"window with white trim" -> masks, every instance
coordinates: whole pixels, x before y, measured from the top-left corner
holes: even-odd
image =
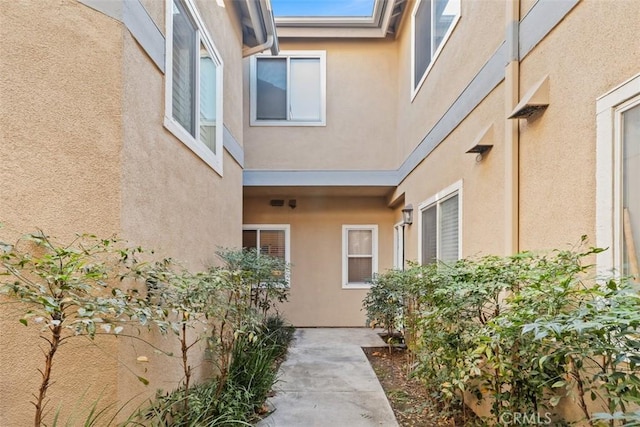
[[[426,77],[429,71],[457,23],[460,17],[460,0],[418,0],[413,9],[411,18],[412,42],[412,98],[416,94]]]
[[[423,265],[441,261],[446,263],[458,260],[461,255],[461,193],[462,187],[460,182],[440,192],[423,203],[419,207],[420,216],[419,221],[420,238],[419,257]]]
[[[164,126],[212,168],[222,176],[222,165],[223,151],[222,138],[223,134],[222,77],[223,63],[214,45],[192,0],[167,0],[166,59],[165,88],[165,111]]]
[[[265,254],[279,258],[290,264],[290,226],[287,224],[261,224],[259,225],[243,225],[243,232],[242,247],[249,249],[258,249],[260,254]]]
[[[640,283],[640,74],[600,98],[597,103],[597,179],[596,190],[597,209],[596,214],[597,246],[611,248],[598,255],[598,266],[602,273],[613,272],[627,276],[632,276]]]
[[[252,56],[250,62],[250,71],[251,125],[320,126],[325,125],[326,65],[326,51],[281,51],[278,56],[260,55]]]
[[[366,288],[370,286],[369,282],[377,271],[378,267],[378,225],[342,225],[343,283],[343,287],[348,288]]]

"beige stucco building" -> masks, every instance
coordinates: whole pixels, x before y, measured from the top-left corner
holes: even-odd
[[[568,247],[587,234],[592,244],[612,248],[599,259],[599,268],[632,271],[628,255],[633,240],[640,246],[639,117],[640,52],[638,45],[640,3],[632,0],[449,1],[423,2],[395,2],[394,14],[402,12],[400,20],[386,19],[382,8],[376,30],[353,22],[342,27],[335,23],[307,25],[301,20],[277,19],[281,56],[291,52],[291,62],[305,52],[319,59],[322,95],[316,119],[303,123],[294,118],[257,121],[260,71],[256,65],[270,58],[254,57],[245,71],[245,86],[258,89],[244,92],[244,138],[246,161],[244,172],[244,224],[286,225],[290,240],[289,251],[293,267],[290,301],[283,311],[295,324],[309,326],[363,325],[365,320],[357,305],[366,292],[366,275],[402,265],[405,259],[426,263],[432,260]],[[624,210],[629,213],[633,238],[624,239]],[[412,207],[413,223],[402,226],[402,208]],[[357,262],[368,264],[348,279]],[[270,206],[271,200],[285,200],[284,206]],[[287,207],[288,200],[297,200],[295,210]]]
[[[254,246],[292,262],[290,301],[278,309],[296,326],[365,326],[361,304],[371,275],[405,263],[565,247],[588,235],[592,244],[612,248],[597,258],[599,269],[636,274],[640,241],[640,2],[633,0],[375,0],[371,17],[347,19],[272,18],[268,0],[73,0],[45,1],[0,1],[0,219],[3,237],[39,228],[61,238],[80,232],[119,236],[200,268],[214,262],[217,247]],[[25,340],[25,328],[0,315],[0,425],[27,425],[36,368],[19,343],[32,342],[26,352],[38,352],[35,335]],[[50,394],[70,407],[65,391],[99,383],[88,394],[122,402],[146,390],[101,350],[81,346],[59,363],[77,366],[77,375],[58,382]],[[154,389],[175,387],[180,373],[152,361],[146,368]],[[136,352],[124,344],[108,343],[108,353],[126,356]],[[412,213],[412,223],[403,222],[403,208]]]

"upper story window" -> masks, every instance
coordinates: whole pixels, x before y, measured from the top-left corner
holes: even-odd
[[[378,267],[378,235],[378,229],[377,225],[343,225],[342,229],[343,231],[342,239],[343,245],[343,288],[368,288],[371,280]]]
[[[217,172],[222,176],[222,137],[223,133],[222,80],[222,61],[194,5],[191,0],[168,0],[167,9],[165,97],[165,127]]]
[[[460,0],[418,0],[414,6],[411,18],[412,40],[412,99],[416,95],[438,55],[458,21],[460,17]]]
[[[596,223],[597,245],[601,247],[608,247],[609,250],[598,254],[598,263],[601,273],[613,272],[627,276],[633,276],[636,282],[640,283],[640,74],[597,100],[597,167],[596,198],[597,202]]]
[[[461,203],[461,181],[438,193],[420,205],[420,217],[419,221],[421,241],[420,246],[420,260],[423,265],[439,261],[446,262],[453,262],[460,258],[461,250],[460,239],[461,233],[460,209]]]
[[[251,102],[251,125],[317,126],[325,125],[326,59],[326,51],[283,51],[277,56],[258,55],[251,58],[251,82],[250,86]]]

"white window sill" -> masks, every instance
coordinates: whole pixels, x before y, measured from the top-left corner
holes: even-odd
[[[361,283],[351,283],[347,284],[343,284],[341,289],[348,290],[352,290],[350,289],[357,290],[369,289],[371,288],[371,284]]]
[[[218,175],[223,176],[222,153],[215,154],[206,146],[201,142],[196,140],[179,124],[172,118],[165,116],[164,119],[164,127],[170,132],[218,174]]]
[[[326,122],[324,121],[311,122],[295,121],[289,121],[285,120],[279,121],[265,121],[251,120],[250,126],[254,127],[265,126],[272,126],[301,127],[301,126],[308,127],[319,127],[326,126]]]

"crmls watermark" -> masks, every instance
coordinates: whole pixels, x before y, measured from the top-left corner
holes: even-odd
[[[501,414],[500,419],[500,423],[505,426],[524,425],[530,426],[533,425],[551,425],[552,421],[550,417],[551,413],[547,412],[543,414],[533,413],[507,412]]]

